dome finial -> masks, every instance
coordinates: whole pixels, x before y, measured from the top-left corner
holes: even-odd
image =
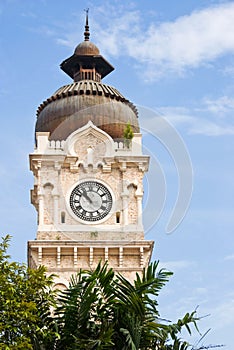
[[[85,26],[84,39],[85,41],[89,41],[90,34],[89,29],[88,18],[89,8],[88,8],[84,10],[86,13],[86,22]]]

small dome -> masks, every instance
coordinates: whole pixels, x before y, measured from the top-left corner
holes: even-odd
[[[60,66],[62,70],[72,78],[75,82],[85,79],[99,81],[115,69],[113,66],[101,56],[100,52],[97,46],[88,39],[90,35],[88,21],[88,9],[86,15],[86,22],[84,36],[84,41],[82,42],[76,47],[73,55],[62,62]]]
[[[75,55],[80,56],[93,55],[91,56],[100,55],[100,52],[96,45],[94,44],[90,41],[85,41],[81,43],[76,47],[76,48],[74,52]]]

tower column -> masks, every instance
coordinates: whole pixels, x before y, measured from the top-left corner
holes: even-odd
[[[138,214],[137,218],[138,222],[138,226],[141,227],[142,225],[142,200],[143,196],[139,194],[135,196],[137,197],[137,210]]]
[[[59,224],[58,213],[58,204],[59,196],[58,194],[54,194],[53,196],[54,204],[54,224],[57,225]]]
[[[38,201],[39,206],[38,213],[38,221],[39,225],[43,225],[44,223],[44,196],[43,194],[39,194]]]
[[[128,195],[124,193],[122,195],[123,214],[123,225],[128,225]]]

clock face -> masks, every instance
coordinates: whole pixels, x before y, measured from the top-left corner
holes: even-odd
[[[72,191],[70,197],[70,206],[75,215],[82,220],[90,222],[98,221],[106,217],[110,211],[112,207],[112,197],[110,191],[102,184],[98,182],[94,181],[86,181],[77,185]]]

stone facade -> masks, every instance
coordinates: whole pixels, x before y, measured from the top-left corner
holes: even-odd
[[[60,68],[74,80],[72,84],[63,86],[39,106],[37,113],[36,132],[36,148],[30,156],[30,168],[34,175],[34,187],[31,191],[31,201],[38,213],[38,228],[36,240],[28,242],[28,264],[34,268],[42,264],[47,267],[48,273],[59,275],[55,282],[57,288],[61,289],[67,286],[71,275],[77,272],[80,268],[93,269],[99,261],[105,262],[131,280],[149,263],[153,247],[153,241],[145,241],[142,219],[143,177],[149,166],[149,157],[142,154],[141,137],[136,107],[113,87],[103,84],[102,79],[114,69],[108,61],[101,56],[99,50],[89,39],[88,15],[87,15],[83,42],[77,46],[72,56],[62,62]],[[127,125],[134,134],[133,140],[127,143],[122,139]]]
[[[28,242],[29,266],[35,267],[41,264],[47,266],[49,272],[60,276],[56,282],[60,286],[67,286],[70,276],[81,268],[92,268],[100,261],[108,261],[110,266],[132,279],[136,272],[140,272],[149,262],[154,242],[144,240],[144,233],[142,223],[142,217],[143,177],[148,168],[149,157],[141,154],[141,134],[135,134],[129,148],[124,146],[124,142],[116,142],[105,132],[90,122],[73,133],[66,140],[54,142],[49,140],[49,133],[41,132],[37,133],[37,146],[30,156],[30,166],[35,178],[35,184],[31,194],[31,200],[38,213],[38,225],[37,240]],[[113,201],[111,211],[104,219],[93,222],[86,222],[78,218],[71,209],[69,200],[72,189],[78,184],[88,180],[94,180],[106,186],[111,194]]]

